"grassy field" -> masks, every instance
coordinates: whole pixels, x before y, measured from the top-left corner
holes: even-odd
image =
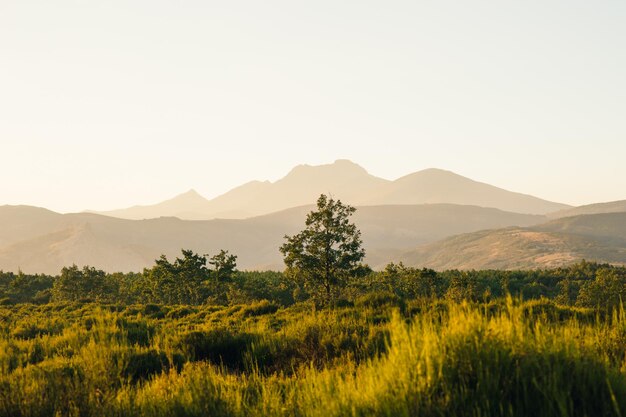
[[[595,310],[560,306],[549,300],[521,301],[506,297],[485,303],[442,301],[401,303],[394,299],[365,297],[354,306],[315,311],[311,304],[301,303],[285,308],[266,301],[230,307],[137,305],[125,306],[70,303],[0,306],[0,416],[449,416],[626,416],[626,317],[623,308],[598,314]]]

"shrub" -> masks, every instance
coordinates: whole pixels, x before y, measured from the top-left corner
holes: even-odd
[[[28,355],[28,364],[36,364],[44,361],[45,357],[45,351],[43,346],[41,342],[37,340],[32,343],[29,348]]]
[[[151,338],[155,332],[155,328],[149,325],[144,321],[132,321],[124,319],[118,319],[117,324],[124,332],[127,340],[131,345],[148,346]]]
[[[0,298],[0,305],[6,306],[13,305],[14,303],[14,302],[11,298],[7,297],[2,297],[4,298]]]
[[[164,318],[166,313],[165,309],[158,305],[154,304],[146,304],[144,308],[143,313],[147,316],[149,316],[155,318]]]
[[[356,301],[355,304],[356,307],[367,307],[371,308],[378,309],[385,307],[398,307],[404,311],[405,307],[404,301],[394,293],[387,291],[378,291],[369,293],[359,297]]]
[[[48,330],[37,325],[33,323],[25,323],[20,326],[15,328],[12,332],[12,336],[19,339],[23,339],[27,340],[36,338],[42,335],[48,334]]]
[[[197,311],[193,309],[188,307],[178,307],[180,308],[175,308],[171,310],[166,314],[166,318],[175,319],[182,318],[195,313]]]
[[[218,328],[206,332],[196,331],[182,334],[175,343],[175,346],[193,360],[200,361],[205,360],[215,364],[222,364],[228,368],[241,369],[244,364],[244,354],[254,340],[253,335],[246,333],[233,333],[227,329],[223,328]]]
[[[276,312],[280,306],[267,300],[263,300],[256,303],[244,306],[240,311],[241,317],[259,316],[263,315],[272,314]]]
[[[132,353],[128,356],[126,364],[122,371],[122,375],[134,382],[147,379],[151,376],[166,371],[170,368],[170,364],[165,353],[154,349]]]

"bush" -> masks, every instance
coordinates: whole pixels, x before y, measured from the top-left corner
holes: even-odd
[[[164,318],[167,311],[161,306],[154,304],[146,304],[143,311],[144,315],[149,316],[155,318]]]
[[[185,317],[192,314],[196,313],[196,310],[193,309],[188,307],[178,307],[180,308],[175,308],[171,310],[166,314],[166,318],[175,319],[177,319]]]
[[[217,328],[206,332],[196,331],[182,334],[175,343],[176,348],[180,350],[191,359],[197,361],[205,360],[218,365],[222,364],[228,368],[237,369],[241,369],[244,364],[244,353],[247,351],[254,339],[253,335],[246,333],[233,333],[227,329],[223,328]]]
[[[38,337],[49,333],[47,329],[40,327],[33,323],[26,323],[14,329],[12,333],[12,336],[19,339],[23,339],[27,340],[34,339]]]
[[[259,316],[263,315],[272,314],[276,312],[280,306],[267,300],[263,300],[256,303],[244,306],[240,311],[241,317]]]
[[[144,321],[132,321],[124,319],[117,319],[117,325],[124,331],[127,341],[132,345],[147,346],[150,344],[150,340],[155,332],[155,328],[149,325]]]
[[[147,379],[151,376],[166,371],[171,367],[167,357],[164,352],[163,352],[152,349],[147,351],[130,353],[125,366],[122,372],[122,375],[134,382]]]
[[[399,307],[403,312],[405,308],[405,304],[403,300],[395,294],[391,292],[387,291],[377,291],[358,297],[355,303],[355,307],[367,307],[375,309],[379,309],[385,307]]]

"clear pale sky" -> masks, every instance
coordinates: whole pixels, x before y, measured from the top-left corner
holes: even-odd
[[[354,160],[375,175],[391,179],[428,167],[442,168],[504,188],[570,204],[626,199],[626,1],[293,1],[63,1],[0,0],[0,204],[32,204],[62,211],[115,208],[156,202],[193,188],[210,198],[251,179],[277,180],[298,164],[329,163],[340,157]]]

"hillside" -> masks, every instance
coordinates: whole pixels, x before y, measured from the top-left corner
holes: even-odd
[[[577,207],[558,211],[554,213],[550,213],[548,217],[557,218],[569,217],[588,214],[594,214],[613,213],[626,212],[626,200],[621,200],[619,201],[591,204]]]
[[[151,206],[140,206],[99,213],[115,217],[131,219],[145,219],[168,216],[194,220],[220,218],[244,218],[276,212],[290,208],[314,203],[321,193],[329,194],[351,205],[382,205],[455,204],[497,208],[506,211],[529,214],[544,214],[571,208],[566,205],[550,202],[531,196],[512,192],[466,178],[448,171],[437,169],[429,169],[417,172],[392,181],[373,176],[357,164],[346,160],[339,160],[331,164],[317,166],[301,165],[294,168],[283,178],[272,183],[255,181],[245,184],[211,200],[206,199],[192,190],[166,201]]]
[[[376,198],[371,200],[379,204],[383,201],[387,204],[409,204],[448,203],[498,208],[502,210],[521,213],[544,214],[549,213],[553,207],[565,207],[564,205],[550,202],[528,195],[512,192],[466,178],[452,172],[438,169],[428,169],[405,176],[394,181]]]
[[[559,219],[537,226],[526,228],[509,228],[493,230],[487,230],[451,237],[438,242],[423,245],[398,257],[406,264],[440,269],[506,269],[547,268],[565,265],[581,259],[620,264],[626,264],[626,212],[609,214],[587,215]]]
[[[294,234],[303,228],[305,216],[313,207],[303,206],[249,219],[192,221],[169,217],[146,220],[128,220],[87,213],[71,214],[59,214],[44,209],[21,206],[3,206],[0,212],[0,269],[13,271],[57,273],[61,267],[75,263],[81,265],[87,264],[110,271],[139,271],[163,253],[171,257],[179,254],[181,248],[188,248],[200,253],[214,253],[223,248],[237,254],[240,269],[282,269],[282,259],[278,250],[285,234]],[[431,242],[452,235],[485,229],[512,226],[527,226],[543,222],[545,217],[503,212],[496,209],[443,204],[426,205],[366,206],[358,208],[354,220],[362,232],[365,246],[368,252],[367,262],[374,266],[385,264],[394,256],[421,243]]]

